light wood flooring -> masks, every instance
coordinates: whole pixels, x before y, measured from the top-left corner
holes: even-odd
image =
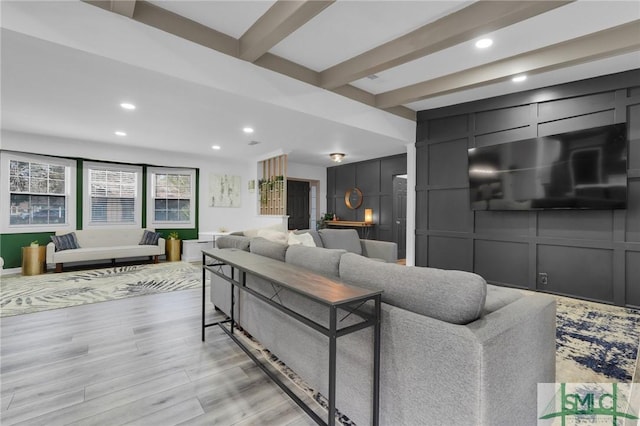
[[[314,425],[313,421],[294,403],[217,327],[208,327],[206,342],[201,342],[200,335],[201,290],[185,290],[3,318],[0,322],[0,425],[178,425]],[[218,315],[211,311],[209,321]]]

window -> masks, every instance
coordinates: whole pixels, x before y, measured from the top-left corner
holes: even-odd
[[[195,169],[148,168],[149,179],[148,200],[148,223],[154,227],[195,228]]]
[[[4,187],[9,189],[7,193],[2,194],[2,216],[3,229],[9,232],[29,232],[48,231],[71,228],[75,228],[75,172],[75,162],[71,160],[21,154],[3,153],[1,162],[3,171],[2,180]]]
[[[107,226],[128,227],[141,227],[141,183],[142,167],[99,163],[85,163],[84,172],[85,192],[88,196],[84,203],[84,217],[85,227],[103,227]]]

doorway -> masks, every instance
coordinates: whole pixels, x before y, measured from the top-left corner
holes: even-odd
[[[310,183],[307,181],[287,180],[287,202],[288,228],[289,230],[300,229],[306,229],[310,228]]]
[[[398,246],[398,258],[402,259],[406,258],[406,231],[407,209],[407,174],[403,175],[397,175],[393,177],[393,217],[392,236],[393,240]]]

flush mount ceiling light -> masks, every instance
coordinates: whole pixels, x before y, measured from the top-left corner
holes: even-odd
[[[332,161],[333,161],[337,163],[343,162],[342,161],[345,156],[345,154],[343,153],[331,153],[329,155]]]
[[[220,150],[221,148],[221,147],[217,145],[213,145],[211,148],[214,150]]]
[[[250,134],[254,132],[254,129],[250,127],[244,127],[243,130],[244,133]]]
[[[514,82],[521,82],[526,80],[527,78],[527,76],[525,75],[519,75],[512,78],[513,83]]]
[[[137,107],[133,104],[125,102],[124,102],[119,105],[124,109],[129,110],[135,110],[136,108]]]
[[[493,40],[489,38],[482,38],[475,43],[476,48],[482,49],[490,47],[493,43]]]
[[[114,134],[118,136],[123,137],[127,135],[127,133],[122,131],[115,131]]]

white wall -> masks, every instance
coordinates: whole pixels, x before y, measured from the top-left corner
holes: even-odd
[[[110,161],[134,164],[145,164],[159,166],[200,168],[200,185],[199,228],[200,232],[217,231],[222,227],[231,231],[264,226],[283,222],[282,218],[258,216],[257,211],[257,194],[248,192],[248,180],[257,178],[257,169],[255,160],[236,160],[225,158],[218,159],[209,152],[202,156],[144,149],[89,141],[77,140],[2,130],[1,139],[1,149],[37,154],[79,158],[102,161]],[[208,206],[209,176],[211,174],[241,175],[242,199],[240,208],[216,208]],[[290,177],[320,181],[321,211],[326,210],[326,169],[322,167],[289,163],[288,168]]]

